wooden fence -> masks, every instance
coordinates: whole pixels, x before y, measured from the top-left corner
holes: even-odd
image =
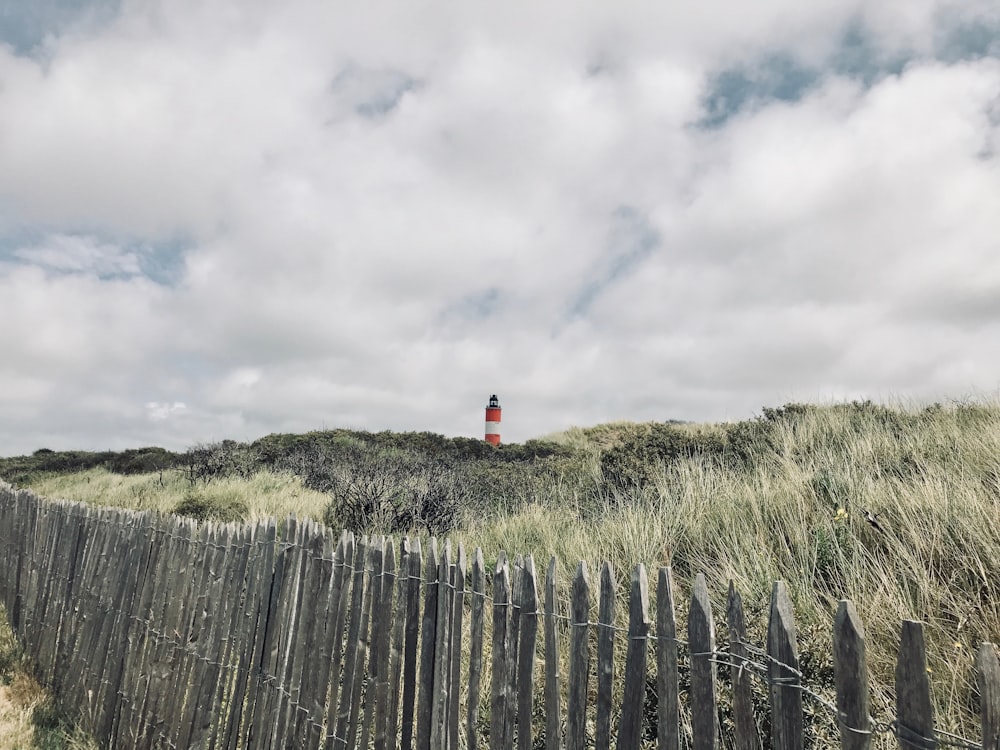
[[[656,611],[650,616],[647,572],[641,564],[631,574],[626,625],[618,626],[615,572],[605,563],[596,582],[597,620],[590,619],[595,592],[585,563],[572,578],[569,613],[558,611],[554,559],[542,581],[531,556],[509,560],[502,552],[489,576],[480,549],[468,561],[462,548],[403,539],[398,547],[388,539],[335,534],[308,520],[241,525],[197,524],[184,519],[44,500],[0,486],[0,593],[16,633],[36,661],[39,677],[93,732],[103,748],[388,748],[448,750],[462,748],[719,748],[718,664],[730,665],[732,733],[724,743],[740,750],[804,748],[803,698],[830,712],[845,749],[869,748],[878,733],[893,733],[901,748],[931,748],[943,744],[1000,749],[1000,672],[994,647],[985,643],[977,657],[983,736],[981,745],[934,730],[921,623],[903,622],[896,678],[897,717],[880,725],[870,718],[864,629],[850,601],[841,601],[834,626],[835,703],[802,684],[791,604],[782,582],[773,586],[766,648],[747,643],[741,597],[729,586],[726,644],[717,645],[705,577],[695,580],[685,641],[676,632],[671,570],[657,570]],[[751,678],[766,682],[770,707],[770,736],[760,736],[751,698]],[[614,658],[615,639],[625,640],[625,662],[619,676]]]

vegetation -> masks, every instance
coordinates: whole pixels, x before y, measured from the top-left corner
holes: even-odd
[[[7,624],[6,613],[0,607],[0,747],[12,750],[96,750],[97,745],[81,728],[73,726],[57,708],[52,698],[32,676],[31,665]]]
[[[755,419],[729,424],[627,423],[572,430],[524,445],[493,448],[480,441],[447,438],[427,433],[365,433],[339,430],[297,435],[273,435],[248,444],[227,441],[175,455],[144,448],[125,463],[118,454],[37,454],[0,461],[0,475],[49,496],[191,514],[199,518],[252,519],[291,512],[366,531],[446,534],[493,557],[500,549],[557,558],[562,586],[582,558],[595,570],[601,560],[611,560],[623,581],[635,564],[671,564],[683,598],[697,572],[706,572],[721,631],[725,592],[731,578],[743,596],[752,641],[763,643],[772,581],[785,580],[795,605],[804,680],[814,691],[832,689],[830,629],[838,598],[852,598],[867,628],[876,720],[890,717],[895,653],[901,619],[924,620],[938,727],[975,738],[977,697],[971,664],[980,642],[1000,638],[1000,404],[961,403],[912,409],[884,407],[867,401],[825,406],[794,404],[764,411]],[[124,466],[160,461],[143,473],[127,473]]]

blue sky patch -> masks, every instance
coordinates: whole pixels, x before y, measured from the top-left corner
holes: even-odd
[[[443,317],[447,319],[456,319],[466,322],[480,322],[491,318],[503,309],[505,303],[504,294],[500,288],[495,285],[466,296],[449,306],[444,312]]]
[[[604,255],[592,271],[589,279],[574,297],[570,306],[570,317],[584,316],[601,295],[614,284],[627,276],[660,247],[662,238],[645,214],[630,206],[620,206],[613,214],[611,231]]]
[[[703,99],[704,116],[699,123],[702,127],[713,128],[721,126],[737,114],[762,102],[777,101],[798,101],[819,79],[820,75],[817,70],[799,65],[790,55],[771,55],[752,65],[741,65],[722,70],[710,76],[707,93]]]
[[[362,68],[351,63],[336,75],[331,84],[331,88],[336,98],[352,110],[356,114],[367,119],[378,119],[386,116],[396,108],[405,94],[418,86],[418,81],[399,70],[377,70]]]
[[[937,57],[946,62],[955,62],[980,59],[987,57],[1000,58],[1000,18],[973,22],[963,21],[949,27],[942,33],[937,42]]]
[[[162,286],[175,286],[182,280],[184,271],[184,257],[193,244],[189,239],[180,236],[156,239],[120,238],[98,232],[78,231],[48,228],[19,228],[0,233],[0,263],[36,266],[54,274],[90,274],[102,280],[110,280],[143,276]]]
[[[830,76],[847,77],[869,88],[889,76],[902,74],[907,64],[919,57],[915,51],[902,49],[890,51],[879,47],[877,39],[861,20],[856,19],[844,27],[835,51],[819,66],[804,65],[788,52],[775,52],[751,61],[739,63],[713,72],[708,76],[705,93],[702,99],[703,115],[695,126],[710,129],[722,127],[732,118],[746,111],[753,111],[774,102],[797,102]],[[939,37],[933,53],[934,58],[947,62],[976,59],[986,56],[1000,56],[1000,20],[959,21],[941,16]]]
[[[57,36],[71,28],[81,26],[90,27],[107,25],[120,12],[121,0],[0,0],[0,44],[9,44],[19,56],[32,56],[48,36]]]

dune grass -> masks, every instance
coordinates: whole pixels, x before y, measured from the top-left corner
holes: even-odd
[[[28,487],[41,496],[77,501],[88,504],[126,508],[134,510],[172,513],[185,507],[203,507],[218,510],[217,520],[245,520],[251,522],[271,517],[283,517],[289,514],[321,520],[324,509],[331,499],[324,494],[305,488],[299,478],[291,474],[260,471],[249,479],[225,477],[191,483],[180,469],[136,475],[119,475],[102,468],[95,468],[80,473],[44,476],[32,482]]]
[[[569,579],[579,560],[587,560],[594,582],[600,561],[609,560],[618,572],[624,610],[625,583],[634,565],[643,562],[654,579],[657,565],[671,564],[678,587],[678,616],[683,628],[691,583],[698,572],[706,573],[720,633],[724,634],[725,593],[730,579],[743,596],[751,641],[764,643],[770,590],[775,580],[786,581],[795,609],[805,684],[830,696],[832,688],[831,627],[838,599],[851,598],[866,625],[875,719],[892,717],[894,660],[903,618],[924,621],[937,727],[975,739],[979,730],[973,660],[981,641],[1000,641],[1000,405],[994,403],[937,405],[921,408],[882,407],[868,402],[825,406],[790,405],[743,423],[674,426],[695,448],[646,461],[633,483],[602,474],[602,456],[615,447],[656,433],[656,426],[623,424],[574,429],[548,438],[572,447],[581,460],[565,464],[582,476],[556,476],[546,496],[514,498],[501,509],[471,515],[451,537],[469,548],[482,547],[490,564],[499,550],[532,555],[543,572],[551,555],[556,557],[564,605]],[[97,469],[80,474],[40,479],[30,487],[42,495],[124,507],[170,511],[194,494],[253,519],[290,513],[321,519],[330,497],[309,491],[293,476],[261,471],[250,480],[222,479],[192,486],[180,472],[122,477]],[[831,720],[812,741],[818,747],[837,732]],[[876,747],[895,745],[883,736]]]

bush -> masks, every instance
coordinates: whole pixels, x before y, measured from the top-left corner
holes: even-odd
[[[201,522],[212,521],[225,523],[245,520],[248,514],[248,509],[244,501],[228,498],[209,498],[200,493],[191,491],[171,510],[175,514],[191,518]]]
[[[616,445],[602,453],[600,462],[604,481],[618,491],[628,491],[654,482],[657,475],[661,473],[664,462],[701,457],[717,458],[723,455],[727,446],[722,434],[714,432],[694,432],[674,424],[654,424],[648,432],[632,435]]]
[[[158,447],[147,447],[136,449],[129,449],[116,454],[106,463],[106,468],[111,472],[124,475],[132,475],[157,472],[179,465],[182,457],[177,454]]]

